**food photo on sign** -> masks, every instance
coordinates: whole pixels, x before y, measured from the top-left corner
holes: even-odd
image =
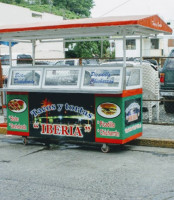
[[[100,116],[107,118],[112,118],[117,117],[120,113],[121,111],[119,106],[113,103],[109,102],[106,102],[101,104],[97,107],[97,111]]]
[[[133,99],[125,101],[125,125],[128,126],[132,124],[133,124],[137,123],[141,121],[141,98],[136,98],[138,99]]]

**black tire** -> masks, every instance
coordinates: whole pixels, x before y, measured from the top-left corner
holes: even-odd
[[[174,113],[174,102],[170,102],[164,101],[164,108],[167,114],[168,113]],[[164,99],[166,100],[170,100],[172,99],[166,98]]]

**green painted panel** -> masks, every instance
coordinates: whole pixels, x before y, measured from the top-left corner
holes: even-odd
[[[118,97],[96,97],[95,99],[95,103],[96,123],[96,138],[100,138],[117,139],[122,139],[123,129],[124,121],[123,102],[122,98]]]
[[[7,97],[7,125],[8,123],[7,127],[8,131],[14,131],[25,132],[29,132],[29,128],[28,123],[29,125],[28,110],[28,95],[14,95],[8,94]]]

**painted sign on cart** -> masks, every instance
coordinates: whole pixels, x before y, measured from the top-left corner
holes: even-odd
[[[134,99],[129,99],[125,100],[125,134],[131,133],[133,132],[142,131],[142,121],[141,123],[142,119],[141,120],[142,116],[141,109],[142,105],[141,107],[142,101],[141,103],[141,98],[132,98]]]
[[[7,122],[8,126],[7,130],[12,132],[10,133],[17,132],[22,132],[27,133],[29,132],[28,121],[28,94],[8,94],[7,97],[7,117],[8,115]],[[24,133],[23,135],[25,135]]]
[[[78,138],[82,140],[89,141],[94,140],[94,95],[84,94],[80,94],[80,96],[77,94],[63,94],[63,95],[59,93],[55,94],[47,93],[38,94],[30,93],[29,100],[30,98],[30,109],[29,113],[30,119],[30,131],[31,135],[36,136],[52,136],[68,138]],[[86,99],[88,99],[88,104],[86,103]],[[34,101],[35,98],[38,101]]]
[[[105,98],[103,97],[96,97],[96,137],[99,138],[104,138],[117,139],[121,137],[122,125],[121,115],[122,109],[121,99],[119,98],[118,97],[116,101],[116,98],[110,97]]]

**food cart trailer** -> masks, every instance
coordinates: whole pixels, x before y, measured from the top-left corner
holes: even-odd
[[[56,23],[43,23],[3,27],[0,27],[0,40],[5,40],[11,42],[20,40],[32,40],[33,44],[33,66],[23,66],[11,67],[8,78],[7,88],[1,89],[7,93],[7,134],[22,136],[24,137],[24,143],[27,143],[27,139],[31,137],[45,141],[45,143],[59,141],[101,144],[101,150],[108,153],[110,144],[124,144],[142,135],[142,80],[141,65],[132,67],[126,66],[126,35],[140,35],[140,58],[142,59],[142,38],[144,35],[148,36],[160,33],[171,34],[172,30],[156,15],[153,16],[106,17],[104,18],[94,18],[71,20],[67,20]],[[71,38],[76,39],[87,37],[94,38],[105,36],[123,36],[123,52],[124,58],[122,64],[87,66],[76,66],[72,67],[58,66],[35,66],[35,40],[61,39],[65,41]],[[10,46],[10,55],[11,53],[11,44]]]

